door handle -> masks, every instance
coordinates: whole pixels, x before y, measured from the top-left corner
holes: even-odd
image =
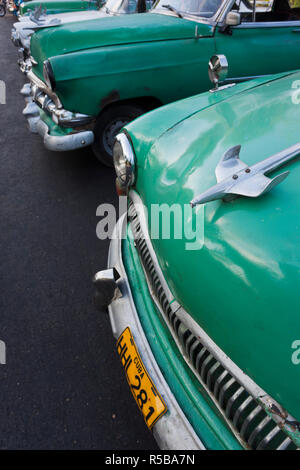
[[[295,29],[291,31],[294,33],[300,33],[300,28],[299,29]]]

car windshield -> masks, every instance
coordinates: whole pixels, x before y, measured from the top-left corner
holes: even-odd
[[[161,11],[167,12],[169,11],[178,16],[187,15],[209,18],[213,17],[220,7],[225,0],[159,0],[155,5],[154,10],[156,11],[163,12]]]
[[[103,7],[104,11],[115,13],[133,13],[137,12],[138,0],[107,0],[107,1]],[[152,6],[152,0],[147,0],[145,1],[146,5],[146,9],[149,10]]]

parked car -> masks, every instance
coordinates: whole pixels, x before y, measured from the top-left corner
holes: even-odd
[[[137,13],[144,13],[152,7],[152,0],[108,0],[104,5],[96,11],[94,10],[78,11],[71,13],[49,14],[43,10],[42,5],[30,16],[21,17],[21,21],[14,24],[11,33],[11,38],[13,43],[18,49],[18,63],[22,72],[26,74],[31,69],[32,65],[30,57],[30,38],[35,31],[44,28],[55,27],[76,22],[82,22],[90,19],[94,20],[113,16]]]
[[[41,5],[44,10],[46,9],[48,14],[56,14],[64,12],[70,12],[92,10],[97,10],[101,4],[96,0],[27,0],[21,2],[19,12],[19,17],[21,20],[23,16],[28,16],[34,12]]]
[[[298,392],[300,384],[300,299],[298,294],[300,254],[300,200],[299,196],[300,148],[298,128],[300,113],[300,71],[257,79],[178,101],[151,112],[124,127],[113,146],[118,192],[128,196],[128,213],[121,216],[112,236],[107,269],[97,273],[94,279],[97,306],[103,311],[107,305],[113,332],[117,340],[117,349],[133,394],[146,421],[162,449],[300,449],[300,405]],[[168,236],[163,236],[163,227],[153,236],[156,208],[172,218]],[[189,248],[192,225],[196,245]],[[178,237],[178,227],[182,227],[182,235]]]
[[[28,76],[34,101],[37,106],[25,111],[31,122],[35,119],[35,129],[43,138],[47,149],[63,151],[93,145],[94,152],[101,162],[108,165],[112,165],[112,148],[115,136],[125,124],[142,114],[161,105],[207,90],[209,86],[206,69],[209,57],[217,52],[227,55],[230,62],[230,72],[229,81],[237,81],[300,67],[300,34],[294,34],[300,24],[300,8],[292,9],[286,0],[275,0],[271,11],[255,12],[248,0],[243,0],[240,10],[232,0],[205,0],[199,3],[192,0],[173,0],[167,5],[164,0],[159,0],[148,14],[108,18],[104,21],[97,19],[38,30],[31,38],[32,69]],[[22,91],[30,98],[30,86]]]

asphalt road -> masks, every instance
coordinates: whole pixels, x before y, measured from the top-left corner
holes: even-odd
[[[147,430],[130,392],[115,350],[115,344],[107,316],[96,311],[93,304],[93,291],[91,280],[94,273],[106,265],[108,242],[96,238],[96,207],[103,202],[117,202],[114,186],[114,171],[100,166],[89,149],[63,154],[50,152],[45,149],[39,136],[30,134],[23,116],[24,101],[19,92],[25,80],[16,65],[16,49],[10,41],[10,29],[14,19],[10,16],[0,19],[0,79],[5,81],[7,88],[7,104],[0,106],[0,213],[1,217],[0,248],[0,339],[6,343],[7,363],[0,366],[0,449],[60,449],[151,450],[157,448],[151,433]]]

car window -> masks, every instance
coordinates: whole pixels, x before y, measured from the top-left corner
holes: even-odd
[[[214,16],[225,0],[159,0],[155,3],[154,10],[156,11],[168,13],[168,10],[172,14],[172,9],[173,9],[183,15],[183,14],[200,17],[209,18]]]
[[[300,0],[256,0],[256,5],[254,0],[237,0],[232,9],[234,11],[240,12],[242,23],[253,22],[270,22],[293,21],[300,21]],[[254,8],[254,3],[255,5],[255,11]]]
[[[138,3],[142,4],[142,2],[144,6],[148,11],[152,6],[154,1],[150,0],[107,0],[103,8],[107,11],[109,12],[116,13],[136,13],[138,10]]]

